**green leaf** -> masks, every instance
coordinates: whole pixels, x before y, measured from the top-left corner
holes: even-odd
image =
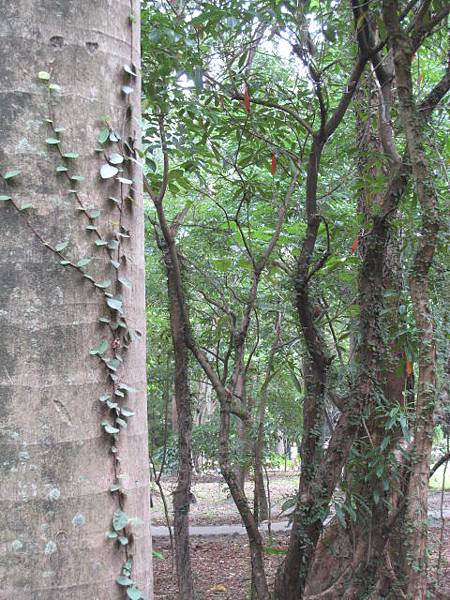
[[[126,417],[130,417],[135,415],[135,412],[130,409],[131,408],[123,407],[120,412],[121,412],[122,415]]]
[[[107,246],[109,250],[115,250],[119,248],[119,244],[118,240],[113,239],[109,239],[107,243]]]
[[[61,252],[66,249],[69,243],[69,241],[66,241],[56,244],[55,249],[57,252]]]
[[[116,539],[118,538],[118,534],[116,532],[112,531],[111,531],[107,533],[106,536],[109,539]]]
[[[56,172],[66,172],[68,171],[67,167],[66,167],[63,165],[57,165],[56,170]]]
[[[60,263],[61,265],[66,266],[72,263],[69,262],[71,261],[65,260],[61,260]]]
[[[133,181],[130,179],[122,177],[117,177],[117,181],[125,185],[132,185]]]
[[[126,277],[122,275],[118,277],[118,281],[123,285],[126,287],[131,289],[132,286],[130,280]]]
[[[106,421],[103,421],[102,424],[103,427],[106,432],[110,434],[116,434],[120,432],[120,430],[112,425]]]
[[[100,170],[100,174],[101,178],[106,179],[112,178],[113,177],[119,172],[118,168],[115,167],[107,163],[103,164]]]
[[[118,540],[121,545],[127,545],[129,542],[128,538],[125,536],[119,536]]]
[[[50,85],[49,83],[48,89],[52,92],[59,92],[61,91],[61,87],[58,84],[52,83]]]
[[[137,73],[133,70],[131,66],[127,64],[126,63],[123,67],[124,71],[130,75],[136,77],[137,75]]]
[[[137,588],[133,587],[129,587],[128,589],[127,587],[127,595],[130,600],[141,600],[143,596],[142,597],[142,592]]]
[[[124,160],[123,156],[117,153],[112,153],[108,159],[110,163],[114,165],[121,164],[122,164]]]
[[[120,491],[121,487],[120,484],[116,483],[110,486],[110,492],[113,493],[119,491]]]
[[[62,156],[67,159],[77,159],[79,156],[79,154],[74,152],[67,152],[69,153],[64,153]]]
[[[95,285],[97,287],[101,289],[103,289],[107,288],[111,285],[112,281],[108,279],[100,282],[96,282]],[[109,322],[109,319],[106,320]]]
[[[119,389],[124,390],[129,393],[135,393],[137,390],[133,387],[129,385],[126,383],[120,383],[118,387]]]
[[[126,95],[129,95],[133,93],[134,89],[134,88],[130,86],[125,85],[121,87],[122,92]]]
[[[33,205],[32,203],[26,203],[22,205],[21,204],[20,211],[24,211],[35,207]]]
[[[156,550],[152,550],[152,556],[161,560],[165,560],[165,556],[160,552]]]
[[[86,230],[91,231],[97,231],[97,227],[93,225],[88,225],[87,227],[86,225]]]
[[[117,583],[122,586],[129,586],[134,584],[133,580],[126,576],[122,575],[116,579],[116,581]]]
[[[84,258],[84,259],[79,260],[76,265],[76,266],[81,268],[86,266],[90,263],[92,259],[88,258]]]
[[[197,93],[201,93],[203,90],[203,70],[201,66],[195,66],[193,76],[194,74],[194,82]]]
[[[100,132],[97,137],[97,141],[101,144],[103,144],[107,142],[110,134],[110,131],[108,127],[104,127]]]
[[[120,266],[120,262],[113,260],[110,261],[111,263],[114,267],[114,268],[118,269]]]
[[[104,395],[100,396],[99,401],[103,403],[111,399],[111,396],[108,394],[102,394]]]
[[[5,195],[0,195],[0,201],[2,202],[7,201],[12,199],[11,196]]]
[[[107,305],[112,309],[121,312],[122,308],[122,301],[116,298],[107,298]]]
[[[50,75],[48,72],[44,71],[40,71],[39,73],[38,71],[37,77],[39,80],[46,81],[50,80]]]
[[[101,355],[105,353],[108,348],[109,344],[108,344],[107,340],[102,340],[102,341],[98,347],[90,351],[90,354],[93,355]]]
[[[98,218],[100,215],[100,210],[98,209],[92,209],[87,211],[89,218],[94,219]]]
[[[100,246],[106,246],[108,245],[108,241],[106,240],[98,239],[95,241],[95,245]]]
[[[59,141],[58,139],[53,137],[50,137],[46,139],[46,143],[50,145],[56,145],[60,143],[60,139]]]
[[[12,171],[7,171],[3,176],[4,179],[7,180],[13,178],[21,174],[20,170],[10,170]]]
[[[70,176],[70,180],[80,182],[84,180],[85,179],[84,176],[78,175],[72,175],[74,176]]]
[[[129,521],[129,516],[125,512],[121,510],[118,510],[114,512],[112,521],[113,527],[115,531],[120,531],[126,527]]]

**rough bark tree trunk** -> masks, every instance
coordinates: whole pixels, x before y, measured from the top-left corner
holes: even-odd
[[[427,523],[429,462],[432,446],[433,416],[436,400],[436,345],[433,319],[431,315],[429,292],[429,275],[437,243],[440,224],[438,201],[425,151],[425,143],[418,112],[413,94],[411,64],[415,51],[414,36],[418,35],[423,24],[419,15],[411,36],[407,35],[400,26],[398,1],[394,0],[383,0],[383,11],[386,27],[392,44],[401,118],[405,134],[417,196],[420,204],[422,221],[420,236],[409,280],[414,313],[419,339],[419,376],[415,410],[416,418],[413,437],[414,441],[414,452],[409,481],[406,515],[408,555],[406,563],[407,597],[419,600],[424,600],[427,593]]]
[[[192,600],[194,596],[191,562],[189,534],[189,513],[191,501],[192,459],[192,428],[193,424],[189,378],[189,361],[188,350],[184,338],[184,329],[185,325],[178,300],[173,270],[171,267],[170,256],[165,255],[167,276],[170,322],[175,361],[175,399],[178,430],[178,465],[177,486],[173,495],[175,551],[179,594],[183,600]]]
[[[0,195],[13,198],[0,203],[2,234],[0,241],[0,323],[2,334],[0,385],[0,509],[2,516],[0,539],[0,597],[27,600],[123,599],[127,589],[115,583],[125,560],[133,557],[132,578],[147,597],[151,594],[151,552],[144,337],[130,345],[125,353],[124,342],[137,335],[125,326],[144,330],[143,208],[139,168],[124,166],[124,173],[135,178],[133,203],[125,202],[127,186],[112,178],[102,182],[98,171],[106,159],[96,152],[98,132],[106,126],[98,118],[108,113],[110,125],[132,146],[138,142],[139,79],[125,72],[123,64],[139,69],[139,3],[77,0],[0,0],[1,74],[3,85],[0,103],[0,172],[17,169],[22,173],[7,181],[0,178]],[[112,398],[122,382],[130,387],[115,401],[128,404],[137,415],[121,433],[117,444],[100,424],[106,416],[116,424],[117,414],[98,399],[107,392]],[[127,526],[127,546],[106,538],[115,510],[144,520],[132,537]],[[65,152],[79,152],[79,159],[60,157],[55,145]],[[104,291],[122,295],[108,307]],[[132,80],[135,89],[127,98],[120,89]],[[118,330],[111,327],[122,310],[126,319]],[[87,277],[87,272],[97,283],[108,278],[113,282],[104,290]],[[115,239],[108,250],[94,243],[101,239]],[[118,482],[128,495],[110,491],[110,486]],[[53,128],[65,127],[65,132],[55,131],[44,119],[53,113]],[[49,72],[51,84],[62,86],[49,92],[45,74],[38,73]],[[129,232],[130,238],[117,236],[118,223]],[[104,143],[106,154],[119,147],[123,144]],[[77,260],[93,257],[90,265],[77,266]],[[56,164],[63,162],[69,171],[56,173]],[[30,202],[35,207],[24,212],[16,209]],[[45,143],[47,138],[60,137],[60,144]],[[55,249],[63,241],[70,242],[64,251]],[[67,175],[85,175],[84,183]],[[123,364],[112,363],[120,352]],[[117,271],[111,264],[111,260],[121,262]],[[119,206],[107,198],[117,196]],[[137,393],[123,399],[134,387]],[[131,415],[120,413],[124,422]],[[98,348],[103,339],[107,349]],[[66,257],[70,265],[59,264]],[[98,321],[108,317],[109,325]]]

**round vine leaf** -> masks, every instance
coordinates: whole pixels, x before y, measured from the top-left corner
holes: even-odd
[[[23,211],[34,208],[33,204],[31,203],[25,203],[20,207],[20,211]]]
[[[79,154],[74,152],[67,152],[69,153],[64,153],[62,156],[67,159],[77,159],[79,156]]]
[[[110,279],[99,282],[97,282],[96,281],[95,286],[101,289],[103,289],[108,288],[111,284],[112,283]],[[109,319],[107,319],[107,322],[109,322]]]
[[[124,408],[121,408],[121,414],[126,417],[130,417],[135,415],[135,412],[130,409],[126,407],[122,407]]]
[[[108,240],[107,245],[108,249],[111,250],[115,250],[119,248],[119,244],[118,240],[112,239],[110,240]]]
[[[97,141],[101,144],[103,144],[107,142],[110,134],[110,131],[108,127],[104,127],[100,132],[97,137]]]
[[[39,73],[38,71],[37,77],[39,80],[46,81],[50,80],[50,75],[48,72],[44,71],[40,71]]]
[[[129,542],[128,538],[125,536],[119,536],[118,540],[121,545],[127,545]]]
[[[0,195],[0,202],[3,202],[8,201],[12,199],[11,196],[5,195]]]
[[[107,300],[107,304],[110,308],[114,310],[121,311],[122,307],[122,301],[116,298],[108,298]]]
[[[84,181],[84,176],[78,175],[74,175],[70,177],[70,180],[78,182]]]
[[[49,83],[48,89],[52,92],[60,92],[61,90],[61,86],[57,85],[59,84],[52,83],[50,85]]]
[[[109,423],[107,422],[103,422],[102,425],[103,426],[105,431],[110,434],[116,434],[120,432],[121,431],[117,428],[116,428]]]
[[[109,160],[110,163],[114,165],[118,164],[122,164],[124,160],[123,156],[117,153],[112,153],[108,160]]]
[[[98,209],[91,209],[93,210],[88,210],[87,213],[89,217],[89,218],[94,219],[98,218],[100,215],[100,210]]]
[[[120,531],[126,527],[129,521],[129,516],[125,512],[121,510],[118,510],[114,512],[112,521],[113,527],[115,531]]]
[[[137,73],[133,70],[131,66],[127,64],[126,63],[123,67],[124,71],[130,75],[136,77],[137,75]]]
[[[127,590],[127,595],[130,600],[140,600],[143,598],[142,593],[138,588],[132,587],[128,587]]]
[[[68,241],[63,241],[65,242],[61,242],[57,244],[56,243],[55,249],[57,252],[61,252],[66,249],[69,243]]]
[[[76,265],[76,266],[81,268],[86,266],[90,263],[92,259],[88,258],[84,258],[84,259],[79,260]]]
[[[122,86],[122,92],[126,95],[131,95],[129,94],[133,93],[134,90],[135,89],[130,86],[124,85],[126,86]]]
[[[116,580],[117,583],[122,586],[130,586],[134,584],[133,580],[128,577],[124,575],[120,575]]]
[[[97,239],[95,242],[96,245],[99,246],[106,246],[108,245],[108,241],[107,240]]]
[[[135,393],[137,390],[133,387],[129,385],[126,383],[122,383],[118,386],[119,388],[119,389],[123,390],[129,393]]]
[[[119,171],[117,168],[109,164],[105,163],[106,164],[103,164],[100,170],[100,175],[103,179],[107,179],[115,176]]]
[[[127,185],[132,185],[133,181],[130,179],[122,177],[117,177],[117,180],[121,183]]]
[[[7,172],[3,175],[3,179],[7,180],[18,176],[19,174],[20,176],[20,170],[16,170],[18,169],[14,170],[11,170]]]
[[[107,340],[102,340],[102,341],[98,347],[90,351],[90,354],[93,355],[101,355],[105,353],[108,348],[109,344],[108,344]]]
[[[113,260],[110,261],[114,268],[118,269],[120,266],[120,262]]]
[[[119,276],[118,281],[124,286],[130,289],[132,288],[130,280],[126,277],[122,275],[123,276]]]
[[[116,418],[116,422],[120,427],[127,428],[128,424],[126,421],[126,420],[120,418]]]
[[[99,401],[103,403],[111,399],[111,396],[108,394],[102,394],[104,395],[100,396]]]
[[[118,538],[118,534],[114,531],[111,531],[107,533],[106,536],[108,539],[116,539]]]
[[[63,165],[57,165],[56,170],[56,172],[66,172],[68,171],[67,167],[66,167]]]
[[[50,137],[46,139],[46,143],[50,145],[58,145],[60,142],[60,140],[56,138],[52,137]]]

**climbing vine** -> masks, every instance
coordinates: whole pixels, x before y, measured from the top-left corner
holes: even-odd
[[[105,332],[95,346],[90,349],[90,355],[100,361],[109,377],[107,387],[98,399],[104,414],[100,424],[109,441],[114,470],[114,480],[109,489],[116,505],[111,520],[111,527],[105,536],[116,543],[125,556],[121,570],[115,582],[123,588],[129,600],[144,600],[145,596],[132,578],[133,558],[133,536],[130,526],[143,523],[137,518],[129,516],[125,510],[126,492],[121,481],[127,476],[121,469],[119,442],[121,433],[136,412],[129,405],[136,390],[124,379],[124,354],[129,346],[142,334],[128,323],[122,295],[124,288],[131,288],[131,283],[123,273],[127,261],[125,245],[132,235],[124,226],[122,217],[127,203],[132,203],[134,199],[132,164],[138,159],[133,137],[123,138],[124,134],[113,126],[111,116],[102,117],[103,126],[98,134],[96,151],[101,161],[99,176],[102,181],[113,179],[117,187],[117,194],[108,196],[106,202],[113,205],[118,212],[119,219],[107,237],[103,236],[98,225],[102,212],[101,208],[90,206],[84,200],[78,186],[85,178],[77,171],[79,154],[65,147],[64,130],[56,121],[53,109],[60,96],[61,89],[47,71],[40,71],[37,75],[38,80],[47,87],[49,114],[44,120],[49,130],[45,143],[50,152],[56,153],[58,160],[55,170],[55,176],[64,179],[68,187],[68,193],[75,203],[83,221],[86,233],[92,244],[92,252],[87,256],[76,256],[76,251],[67,238],[52,242],[46,239],[38,230],[31,217],[33,207],[31,203],[20,204],[14,199],[12,183],[20,180],[20,169],[12,169],[2,175],[5,191],[0,194],[0,203],[7,203],[14,208],[37,239],[56,256],[62,267],[75,270],[91,285],[94,292],[101,294],[104,302],[105,314],[98,319]],[[133,65],[125,65],[123,69],[124,81],[121,92],[126,102],[126,121],[130,121],[132,117],[130,97],[134,91],[133,82],[137,77],[137,71]],[[100,279],[89,269],[98,259],[99,249],[103,254],[104,262],[110,271],[110,277]]]

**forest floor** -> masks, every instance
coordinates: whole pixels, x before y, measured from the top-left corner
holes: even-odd
[[[247,600],[250,583],[249,550],[246,536],[235,535],[204,537],[192,537],[192,558],[197,600]],[[429,499],[430,513],[429,547],[430,555],[430,583],[432,598],[436,600],[450,600],[450,492],[445,492],[442,506],[444,521],[440,520],[441,508],[441,493],[431,490]],[[196,501],[191,508],[191,525],[213,525],[238,524],[240,520],[232,500],[228,495],[225,484],[219,475],[205,475],[195,478],[193,489]],[[156,552],[154,558],[155,600],[180,600],[176,592],[176,579],[174,575],[169,538],[154,538],[153,545]],[[272,520],[277,521],[287,518],[280,516],[281,506],[286,499],[295,493],[298,478],[294,471],[286,472],[274,472],[270,474],[270,484],[272,511]],[[270,538],[266,537],[266,567],[269,581],[272,585],[275,572],[283,558],[288,542],[288,532],[277,532]],[[153,500],[153,524],[165,525],[161,499],[154,489]],[[167,477],[163,485],[170,512],[175,477]],[[251,498],[253,485],[250,480],[246,490]],[[439,578],[436,574],[439,561]]]

